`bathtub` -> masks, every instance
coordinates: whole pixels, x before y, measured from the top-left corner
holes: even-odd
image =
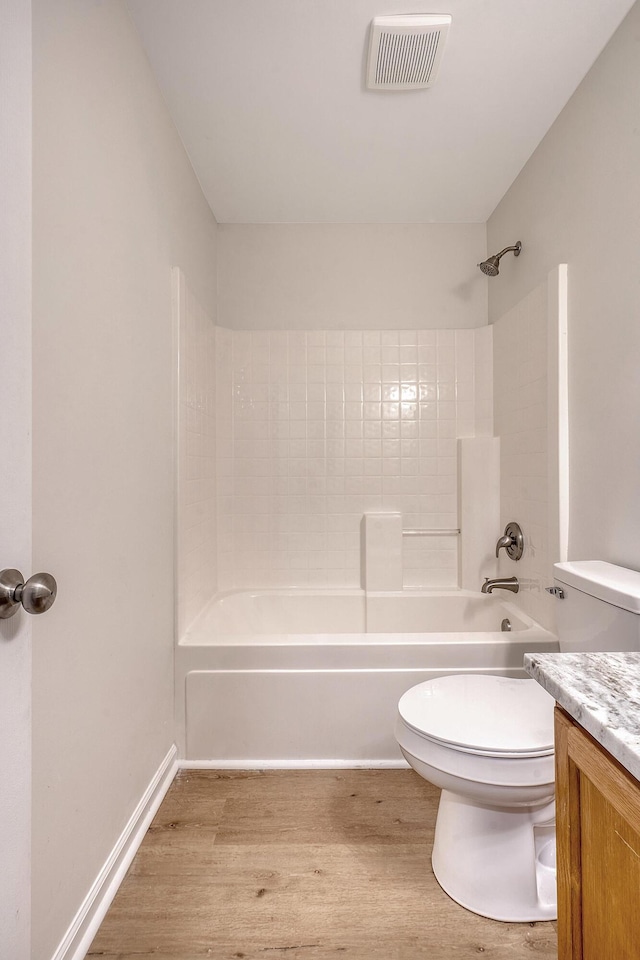
[[[182,756],[195,764],[222,767],[405,766],[393,735],[397,701],[404,691],[418,682],[452,673],[486,673],[525,678],[522,666],[524,653],[558,651],[557,639],[502,597],[459,590],[366,594],[361,590],[332,591],[294,589],[227,593],[214,598],[183,637],[176,650],[177,719],[182,738]],[[511,632],[500,629],[504,619],[510,622]]]

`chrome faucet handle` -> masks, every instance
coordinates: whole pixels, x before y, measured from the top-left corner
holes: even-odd
[[[499,553],[500,549],[507,548],[512,545],[512,541],[511,537],[504,535],[498,539],[496,546],[496,558],[499,558]]]
[[[522,556],[524,551],[524,538],[522,530],[518,523],[512,521],[507,524],[504,531],[504,535],[497,540],[496,549],[496,558],[499,558],[499,551],[504,548],[509,558],[515,561],[519,560]]]

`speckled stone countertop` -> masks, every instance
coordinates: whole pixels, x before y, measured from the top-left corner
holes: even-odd
[[[525,670],[547,690],[572,718],[584,728],[635,777],[640,781],[640,653],[561,653],[557,654],[525,654]]]

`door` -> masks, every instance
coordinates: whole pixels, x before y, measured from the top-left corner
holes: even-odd
[[[30,577],[31,572],[31,19],[30,0],[3,0],[0,12],[0,568],[17,568]],[[0,623],[0,960],[29,960],[30,943],[31,633],[30,618],[22,611]]]

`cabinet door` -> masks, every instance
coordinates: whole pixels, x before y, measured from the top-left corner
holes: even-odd
[[[640,960],[640,927],[637,914],[640,908],[640,784],[562,711],[556,708],[556,746],[559,940],[559,960]]]

